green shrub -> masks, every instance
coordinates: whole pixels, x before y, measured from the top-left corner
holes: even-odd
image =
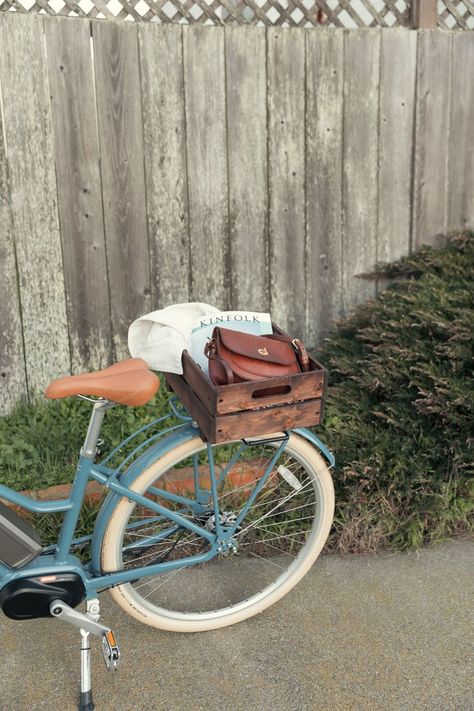
[[[337,511],[330,547],[342,551],[372,550],[385,546],[409,548],[443,537],[472,530],[474,492],[472,442],[474,426],[473,356],[474,352],[474,240],[468,234],[451,239],[445,248],[438,250],[425,248],[417,254],[378,270],[378,276],[394,279],[394,283],[375,300],[363,303],[325,344],[317,355],[330,370],[330,386],[324,427],[318,431],[334,450],[337,458],[336,491]]]

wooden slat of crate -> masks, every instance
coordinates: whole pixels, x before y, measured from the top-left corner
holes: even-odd
[[[216,414],[221,415],[246,410],[256,410],[264,406],[275,406],[321,398],[323,393],[323,375],[321,371],[305,374],[273,378],[258,382],[243,383],[220,387],[217,394]],[[265,392],[273,388],[281,388],[283,392],[273,395],[264,395]],[[259,396],[259,392],[263,393]]]
[[[319,424],[322,402],[320,398],[302,402],[273,407],[266,409],[242,412],[219,416],[213,421],[214,428],[211,432],[215,442],[224,442],[233,439],[240,439],[246,437],[253,437],[295,428]]]
[[[203,372],[186,351],[183,355],[183,377],[212,415],[219,415],[257,409],[269,405],[281,405],[296,401],[303,401],[324,396],[325,369],[318,363],[311,359],[312,368],[310,372],[266,379],[261,381],[235,384],[217,387],[206,378]],[[259,392],[268,390],[279,387],[284,390],[280,394],[258,396]]]

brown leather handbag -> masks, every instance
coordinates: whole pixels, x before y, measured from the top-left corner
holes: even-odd
[[[205,354],[209,359],[209,374],[212,381],[218,385],[222,385],[259,380],[307,371],[310,369],[308,354],[302,342],[284,335],[257,336],[216,326],[213,331],[212,338],[205,346]]]

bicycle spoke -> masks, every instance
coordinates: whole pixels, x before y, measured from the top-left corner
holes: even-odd
[[[250,551],[250,555],[257,558],[278,568],[283,571],[285,569],[284,568],[270,559],[268,558],[264,558],[260,556],[254,552]]]
[[[252,485],[257,483],[261,477],[258,477],[250,482],[248,482],[241,486],[231,490],[231,491],[224,494],[219,498],[219,503],[228,496],[234,496],[240,491],[244,490],[248,490]],[[276,472],[273,472],[269,477],[266,484],[268,485],[269,481],[275,476]]]
[[[167,478],[166,481],[167,483],[171,483],[176,493],[179,497],[180,493],[175,483],[172,478]],[[185,503],[184,502],[184,506],[189,509],[192,518],[194,516],[194,512],[192,508],[189,504]]]
[[[252,574],[256,574],[261,576],[265,575],[264,574],[260,567],[255,568],[255,567],[249,564],[248,559],[244,559],[241,557],[239,557],[239,563],[243,564],[245,567],[249,568],[252,572]]]
[[[162,587],[178,574],[183,572],[184,568],[179,568],[168,575],[168,577],[164,580],[149,593],[145,596],[145,599],[149,598],[151,594],[152,594]]]
[[[255,522],[251,523],[240,531],[236,535],[240,536],[241,535],[252,526],[271,515],[275,511],[282,505],[295,496],[301,493],[305,487],[303,487],[297,492],[293,491],[293,492],[289,494],[280,501],[276,506]],[[311,484],[309,482],[308,486]]]
[[[256,528],[260,530],[264,530],[273,527],[271,526],[279,525],[280,522],[275,522],[266,526],[249,526],[248,530],[252,529],[253,530]],[[296,519],[291,519],[290,521],[292,524],[302,520],[312,520],[313,518],[312,516],[309,516]],[[281,514],[298,510],[307,506],[303,504],[301,507],[297,507],[281,512]],[[265,520],[264,518],[260,520]],[[280,511],[279,514],[280,516]]]
[[[259,545],[263,545],[268,546],[272,548],[281,554],[289,555],[294,559],[297,557],[295,556],[288,551],[282,551],[275,546],[269,543],[268,540],[263,540],[256,543]]]
[[[264,538],[257,541],[257,543],[266,544],[270,541],[283,539],[292,541],[296,537],[301,535],[307,531],[300,531],[293,534],[289,534],[277,536],[268,539]],[[239,545],[239,549],[247,547],[256,544],[253,542],[246,542],[248,543],[243,543]]]
[[[267,506],[279,501],[282,500],[277,498],[269,501],[265,501],[258,503],[257,503],[252,506],[251,510],[255,510],[256,508],[260,508],[263,506]],[[295,497],[299,492],[300,491],[295,491]],[[310,483],[308,479],[307,479],[303,481],[309,482]],[[304,482],[300,483],[304,484]]]

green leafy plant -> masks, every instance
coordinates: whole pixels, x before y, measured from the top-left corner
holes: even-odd
[[[436,250],[427,248],[394,264],[378,268],[376,275],[394,280],[390,288],[358,308],[323,345],[317,357],[329,367],[331,377],[325,424],[319,432],[335,451],[338,463],[336,476],[337,504],[336,521],[330,544],[334,550],[373,550],[383,546],[409,548],[450,535],[472,531],[474,501],[472,440],[474,429],[473,359],[474,353],[474,238],[467,234],[451,238],[444,249]]]

